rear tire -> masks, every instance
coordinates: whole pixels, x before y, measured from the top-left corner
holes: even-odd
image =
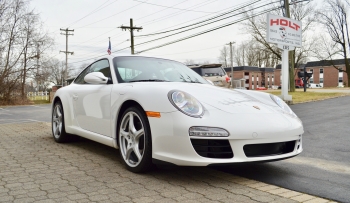
[[[137,107],[130,107],[121,115],[121,120],[118,126],[118,137],[119,149],[121,157],[124,163],[128,170],[137,173],[145,172],[151,170],[154,166],[152,162],[152,146],[151,133],[148,120],[144,112],[141,108]]]

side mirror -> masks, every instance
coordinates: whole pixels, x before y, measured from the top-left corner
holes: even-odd
[[[99,72],[91,72],[93,73],[89,73],[84,77],[84,81],[90,84],[110,84],[111,80],[110,78],[104,76],[103,73]]]

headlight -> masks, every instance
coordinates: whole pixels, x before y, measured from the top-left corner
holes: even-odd
[[[202,116],[204,112],[202,104],[199,101],[189,94],[185,92],[177,90],[173,90],[168,93],[168,97],[171,103],[179,110],[188,116],[197,117],[197,118]]]
[[[277,96],[270,94],[271,99],[281,108],[283,109],[283,111],[293,116],[297,117],[297,116],[292,110],[282,99]]]

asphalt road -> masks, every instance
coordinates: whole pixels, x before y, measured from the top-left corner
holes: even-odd
[[[291,107],[303,122],[305,132],[303,136],[303,153],[296,157],[282,161],[256,164],[240,164],[235,166],[215,168],[233,174],[298,191],[342,202],[350,202],[350,100],[350,96],[338,98],[315,102],[292,105]]]
[[[221,170],[232,174],[283,187],[289,189],[342,202],[350,202],[350,107],[350,96],[314,102],[292,105],[291,107],[303,122],[305,132],[303,136],[303,144],[304,150],[302,154],[296,157],[282,161],[266,163],[242,164],[227,167],[216,167],[215,169]],[[36,106],[24,106],[0,108],[0,124],[9,123],[17,123],[39,121],[50,122],[50,105],[38,105]]]
[[[33,122],[51,122],[51,117],[50,113],[51,109],[51,104],[45,104],[43,105],[38,105],[18,106],[4,107],[0,107],[0,124],[20,123]]]

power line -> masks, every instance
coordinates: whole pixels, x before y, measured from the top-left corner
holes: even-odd
[[[156,14],[168,9],[170,9],[168,8],[163,9],[161,10],[148,15],[140,17],[141,18],[136,18],[136,20],[142,19]],[[185,0],[181,2],[173,5],[170,7],[171,8],[174,6],[176,6],[183,3],[184,2],[188,1],[189,0]]]
[[[169,54],[158,54],[156,55],[162,56],[175,55],[189,53],[201,51],[206,50],[212,49],[220,47],[222,47],[222,45],[218,46],[202,49],[196,50],[184,52],[175,53]]]
[[[187,11],[193,12],[208,13],[214,13],[214,12],[198,11],[194,10],[184,9],[172,7],[170,7],[162,5],[150,3],[137,0],[133,0],[139,2],[141,2],[147,4],[161,7],[174,9],[178,10]]]
[[[178,11],[180,12],[176,12],[162,17],[158,18],[145,22],[143,22],[144,25],[148,25],[151,24],[167,19],[181,14],[187,12],[185,11]],[[218,0],[208,0],[203,2],[202,2],[189,7],[187,8],[192,8],[194,7],[198,8],[213,2]],[[159,21],[156,21],[157,20]]]
[[[245,17],[229,23],[213,28],[202,32],[198,33],[176,40],[166,43],[153,47],[143,50],[139,52],[137,52],[137,54],[151,50],[165,46],[188,39],[201,35],[217,30],[228,26],[232,25],[250,18],[255,17],[259,15],[264,14],[269,12],[281,8],[279,7],[275,8],[272,8],[268,10],[264,11],[261,12],[249,17]]]
[[[253,1],[252,1],[243,6],[234,9],[218,15],[201,21],[185,26],[178,28],[170,30],[169,30],[162,32],[158,32],[149,34],[134,36],[137,37],[142,37],[155,35],[162,34],[178,30],[193,26],[213,19],[218,18],[220,17],[228,14],[243,8],[251,5],[262,0],[255,0]]]
[[[239,15],[245,13],[249,12],[250,11],[245,11],[240,13],[239,13],[228,16],[217,20],[200,25],[196,26],[192,28],[187,29],[176,33],[165,36],[155,39],[140,43],[141,44],[134,45],[137,46],[148,43],[163,39],[169,37],[185,32],[201,27],[217,22],[226,19],[231,18],[231,17]],[[253,9],[250,10],[254,10],[265,6],[271,4],[275,2],[271,2]],[[253,4],[255,3],[250,4],[245,6],[244,7],[245,7],[249,6]],[[239,8],[235,9],[236,12],[238,9],[242,9],[243,7],[242,8]],[[205,22],[206,21],[202,21],[198,24]],[[191,25],[196,25],[194,24],[193,24]],[[211,20],[210,18],[209,20]]]
[[[89,42],[93,39],[95,39],[101,37],[101,36],[111,32],[115,29],[117,28],[115,28],[113,29],[108,31],[104,33],[90,39],[81,43],[82,44]],[[201,2],[203,3],[200,3],[190,7],[188,8],[191,8],[196,6],[198,9],[198,5],[205,3],[206,2]],[[121,12],[123,12],[139,5],[142,4],[141,2],[140,4],[138,4],[123,11]],[[121,32],[120,34],[112,36],[113,37],[119,36],[123,34]],[[144,16],[138,19],[141,19],[145,17],[150,16],[150,15],[146,15],[148,16]],[[185,1],[179,3],[174,5],[174,6],[184,2],[189,0],[185,0]],[[93,44],[97,44],[99,42],[104,41],[102,40],[101,40],[96,43]],[[166,8],[162,10],[161,11],[168,9],[170,8]],[[73,47],[75,47],[78,45],[73,45]],[[208,0],[208,1],[212,1],[213,0]],[[122,13],[120,12],[116,14]],[[152,14],[151,15],[156,14],[154,13]],[[155,19],[153,20],[158,20],[156,19]],[[83,28],[81,27],[80,27],[78,28]],[[109,3],[108,5],[110,5]],[[182,11],[181,13],[183,13]],[[115,13],[114,15],[116,15]],[[107,18],[109,18],[108,16]],[[160,19],[159,17],[158,19]],[[102,20],[104,20],[103,18]],[[85,27],[84,25],[83,27]],[[215,1],[217,0],[214,0]]]
[[[85,55],[85,57],[73,58],[70,60],[76,60],[84,58],[93,56],[95,54],[87,54],[89,55]],[[111,47],[115,47],[128,41],[130,40],[128,39],[123,41],[122,42],[115,45],[111,44],[114,45]],[[102,49],[100,49],[92,52],[99,52],[107,50],[104,48]]]
[[[89,13],[81,18],[75,21],[66,27],[69,27],[73,25],[83,19],[90,15],[93,15],[91,14],[95,13],[100,10],[111,4],[112,4],[119,0],[117,0],[103,7],[102,6],[108,2],[109,1],[111,0],[108,0],[106,1],[102,4],[99,6],[94,10]],[[103,8],[100,8],[101,6]]]
[[[170,28],[180,25],[193,21],[199,19],[203,18],[212,14],[208,14],[188,21],[186,21],[182,23],[177,24],[163,29],[161,29],[157,31],[155,32],[157,32],[168,29],[169,28]],[[235,6],[233,6],[229,8],[224,9],[217,11],[220,12],[225,10],[229,10],[231,8],[235,8],[235,7],[246,3],[242,3]]]
[[[131,9],[140,5],[144,3],[140,3],[136,5],[128,8],[122,11],[107,17],[102,19],[86,25],[79,27],[77,28],[80,28],[88,26],[104,20],[112,17],[119,14]]]
[[[71,64],[78,63],[86,61],[91,60],[94,58],[98,58],[106,55],[107,54],[102,54],[104,55],[101,55],[91,58],[79,61],[68,63]],[[126,47],[112,52],[113,53],[115,53],[129,48],[131,47]]]

